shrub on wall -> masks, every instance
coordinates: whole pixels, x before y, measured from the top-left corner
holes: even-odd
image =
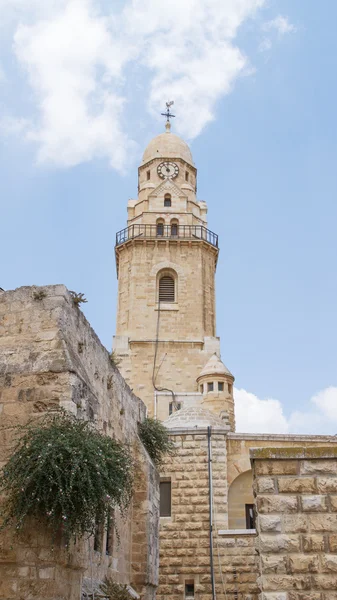
[[[68,544],[71,537],[94,534],[95,526],[106,523],[112,509],[117,508],[124,514],[132,498],[133,480],[133,461],[128,448],[119,442],[98,432],[89,422],[79,420],[67,413],[58,412],[18,429],[19,437],[11,457],[0,473],[0,491],[5,493],[5,499],[1,511],[4,526],[13,525],[20,531],[28,517],[33,517],[51,529],[55,535],[62,531]]]
[[[174,453],[175,449],[174,443],[170,440],[168,429],[159,421],[153,418],[146,418],[143,422],[139,424],[139,435],[143,444],[154,463],[155,463],[158,468],[162,463],[164,456],[168,454],[171,455]]]

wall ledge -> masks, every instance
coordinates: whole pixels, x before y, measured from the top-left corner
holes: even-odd
[[[304,448],[300,447],[274,448],[269,447],[261,448],[250,448],[250,457],[251,461],[258,460],[280,459],[281,460],[308,459],[326,459],[337,458],[337,445],[333,447],[321,446]]]
[[[218,531],[218,535],[229,537],[240,536],[256,536],[256,529],[232,529],[228,530],[220,530]]]

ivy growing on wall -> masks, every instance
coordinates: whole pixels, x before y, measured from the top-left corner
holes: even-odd
[[[175,447],[173,442],[169,436],[169,430],[158,420],[149,417],[139,424],[139,435],[143,444],[151,458],[158,468],[161,466],[163,459],[165,455],[173,455],[175,451]]]
[[[72,537],[94,534],[95,526],[106,523],[111,510],[117,508],[124,514],[131,500],[133,488],[133,461],[128,447],[115,440],[100,433],[88,421],[81,421],[66,413],[60,411],[18,429],[19,436],[10,459],[0,472],[0,492],[5,492],[5,499],[2,507],[3,527],[14,525],[18,531],[23,527],[28,517],[33,517],[50,528],[55,535],[62,532],[67,544]]]

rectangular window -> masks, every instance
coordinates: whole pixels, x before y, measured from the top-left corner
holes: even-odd
[[[170,402],[169,405],[169,415],[170,415],[175,411],[176,411],[180,410],[182,406],[181,403],[182,402]]]
[[[108,515],[108,517],[106,535],[106,550],[105,548],[106,555],[112,555],[113,553],[114,531],[114,516],[113,512]]]
[[[255,522],[254,505],[252,504],[247,504],[245,505],[246,517],[246,529],[255,529]]]
[[[188,181],[189,179],[189,174],[186,170],[185,175],[185,181]]]
[[[233,388],[231,383],[228,383],[228,390],[229,394],[232,394]]]
[[[208,382],[207,385],[207,390],[208,392],[212,392],[214,390],[214,386],[213,382]]]
[[[219,392],[222,391],[220,392],[224,391],[224,382],[218,382],[218,390]]]
[[[150,171],[147,171],[147,180],[150,180]]]
[[[164,206],[166,207],[170,207],[171,205],[171,198],[164,198]]]
[[[160,517],[171,517],[171,481],[160,481]]]
[[[194,598],[194,582],[192,583],[186,583],[185,581],[185,598]]]
[[[202,383],[200,386],[200,391],[203,395],[204,390],[204,386]]]

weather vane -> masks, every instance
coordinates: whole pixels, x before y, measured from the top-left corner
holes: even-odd
[[[170,102],[166,102],[166,105],[167,109],[165,113],[161,113],[161,115],[166,117],[167,124],[168,123],[170,123],[170,118],[174,118],[176,116],[172,114],[171,115],[170,110],[171,107],[174,103],[174,101],[168,101]]]

